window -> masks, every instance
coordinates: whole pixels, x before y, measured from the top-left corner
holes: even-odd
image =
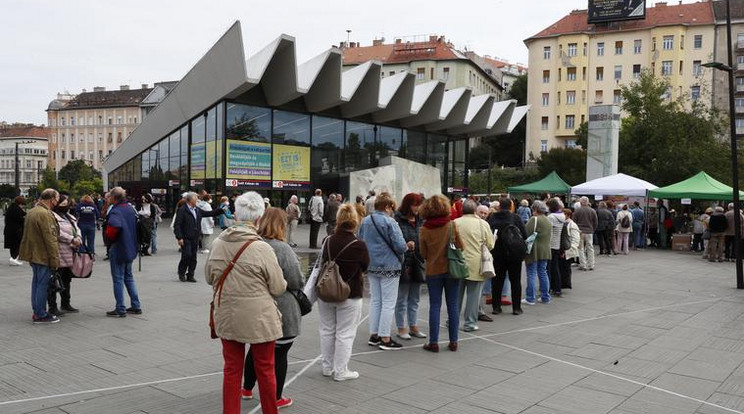
[[[603,56],[604,54],[605,45],[604,42],[598,42],[597,45],[597,56]]]
[[[543,152],[547,152],[548,148],[547,147],[547,140],[541,140],[540,151]]]
[[[444,67],[443,70],[443,75],[442,79],[446,81],[447,80],[449,79],[450,72],[450,68],[448,67]]]
[[[673,50],[674,46],[674,38],[673,34],[668,36],[663,36],[663,41],[662,46],[663,50]]]
[[[272,137],[275,144],[294,145],[299,145],[301,146],[310,145],[310,116],[293,112],[274,110],[274,117]]]
[[[543,57],[546,61],[547,60],[551,58],[551,47],[549,46],[545,46],[543,49]]]
[[[744,107],[744,98],[736,98],[735,101],[735,106],[738,108]]]
[[[576,100],[576,91],[567,91],[566,94],[566,103],[567,105],[571,105],[575,104]]]
[[[597,67],[596,70],[596,80],[599,81],[603,81],[603,67]]]
[[[702,74],[702,67],[701,62],[700,60],[697,60],[693,61],[693,76],[701,76]]]
[[[683,50],[684,50],[685,36],[683,35],[681,35],[680,44],[680,49]]]
[[[111,116],[109,116],[107,120],[108,125],[112,125],[113,123],[113,117]]]
[[[737,68],[735,69],[744,69],[744,55],[737,55]]]
[[[693,102],[697,102],[699,100],[700,96],[700,86],[695,85],[697,86],[691,86],[691,98]]]
[[[76,151],[72,150],[70,152],[70,159],[73,159],[74,161],[75,157],[75,152]]]
[[[583,44],[583,56],[587,56],[587,44],[585,41]]]
[[[573,57],[577,55],[577,44],[575,43],[569,43],[568,46],[567,50],[567,54],[569,57]]]
[[[556,101],[556,105],[560,105],[561,103],[561,93],[559,90],[557,93],[556,99],[557,97]]]
[[[614,79],[616,80],[620,80],[622,77],[622,65],[615,65],[614,70]]]
[[[75,126],[76,125],[75,121],[75,117],[73,116],[71,116],[70,119],[70,124],[71,126]]]
[[[582,67],[582,81],[586,81],[587,68],[586,67]]]
[[[103,142],[103,138],[102,133],[99,132],[98,135],[98,143],[102,143]]]
[[[107,141],[108,143],[112,143],[113,141],[113,133],[109,132],[108,135]]]
[[[425,77],[425,68],[417,68],[417,75],[416,79],[419,80],[423,80]]]
[[[701,35],[694,35],[694,46],[693,44],[694,49],[701,49],[702,47],[703,36]]]
[[[98,124],[101,125],[103,124],[103,117],[99,115],[98,118]]]
[[[602,90],[598,90],[596,91],[595,92],[595,104],[602,104],[603,102],[603,92]]]
[[[134,117],[133,118],[133,123],[136,124],[137,124],[137,120],[138,120],[136,116]]]
[[[641,72],[641,65],[639,64],[634,64],[633,67],[632,71],[633,75],[633,79],[637,79],[640,78]]]
[[[66,159],[65,152],[65,150],[62,150],[61,153],[61,159]]]
[[[544,130],[548,130],[549,128],[549,117],[545,116],[546,117],[541,117],[541,129]]]
[[[623,51],[623,42],[621,41],[616,41],[615,44],[615,54],[618,55],[622,55]]]
[[[558,70],[558,79],[556,79],[560,82],[562,79],[562,71],[560,67]]]
[[[123,118],[122,116],[118,116],[117,119],[117,124],[123,124]]]
[[[543,72],[542,79],[543,83],[549,83],[550,81],[550,71],[548,70],[544,70]]]
[[[122,134],[123,133],[119,132],[117,134],[117,143],[121,143],[122,141]]]
[[[651,51],[656,51],[656,37],[652,37],[652,46]]]
[[[663,61],[662,64],[662,73],[660,73],[664,76],[671,76],[672,74],[672,61]]]
[[[64,126],[66,125],[66,122],[65,117],[62,117],[61,120],[61,125]]]
[[[735,80],[735,84],[738,86],[744,86],[744,77],[736,77]]]
[[[566,129],[570,130],[575,129],[575,115],[566,115],[565,120],[565,129]]]
[[[735,119],[736,129],[739,130],[744,129],[744,118],[737,118]]]
[[[271,119],[271,110],[267,108],[263,108],[233,103],[227,103],[227,125],[226,125],[227,139],[234,139],[270,143]]]
[[[642,40],[638,39],[636,40],[634,40],[634,54],[640,54],[642,50]]]
[[[586,90],[582,90],[581,93],[581,104],[584,105],[586,104],[586,96],[587,98]]]
[[[549,93],[543,93],[542,96],[542,106],[548,106],[549,104]]]
[[[617,89],[613,91],[613,104],[621,104],[622,100],[621,90]]]
[[[570,81],[575,81],[576,79],[576,69],[575,67],[573,68],[567,68],[567,80]]]

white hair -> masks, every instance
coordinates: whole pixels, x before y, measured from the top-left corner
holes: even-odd
[[[589,200],[588,197],[584,196],[582,196],[579,200],[580,205],[583,206],[587,206],[589,204]]]
[[[242,221],[256,222],[264,213],[265,209],[264,199],[257,193],[253,191],[249,191],[236,198],[235,203],[235,220]]]
[[[492,201],[489,205],[490,208],[493,209],[498,209],[500,206],[500,202],[498,201]]]

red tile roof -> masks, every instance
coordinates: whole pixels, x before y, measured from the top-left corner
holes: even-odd
[[[486,62],[495,66],[500,69],[502,69],[507,66],[516,66],[520,72],[527,71],[528,69],[527,67],[521,64],[515,63],[511,63],[507,61],[503,61],[501,60],[488,57],[484,57],[484,58]]]
[[[4,138],[17,137],[27,137],[48,138],[48,129],[44,127],[32,126],[25,126],[23,127],[4,127],[0,128],[0,137]]]
[[[379,60],[385,64],[404,63],[415,61],[428,60],[443,60],[466,59],[466,57],[454,49],[454,46],[440,37],[440,38],[422,42],[403,42],[392,44],[387,44],[361,47],[357,46],[344,49],[344,64],[354,65],[363,63],[372,60]]]
[[[533,36],[525,40],[525,44],[534,39],[576,33],[596,33],[648,29],[659,26],[680,25],[700,25],[713,24],[714,19],[711,1],[706,1],[697,3],[670,5],[658,1],[655,7],[646,9],[646,18],[642,20],[633,20],[617,22],[610,24],[588,24],[588,10],[575,10],[552,25]]]

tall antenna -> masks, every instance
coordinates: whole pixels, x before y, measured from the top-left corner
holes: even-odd
[[[347,34],[347,38],[346,47],[348,48],[350,45],[350,34],[352,30],[350,29],[346,29]]]

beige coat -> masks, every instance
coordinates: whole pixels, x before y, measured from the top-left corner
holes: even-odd
[[[272,247],[260,239],[254,226],[238,225],[226,229],[213,243],[205,269],[207,283],[215,287],[228,264],[245,242],[252,239],[256,239],[239,257],[224,283],[220,305],[215,299],[215,329],[219,338],[250,344],[270,342],[282,337],[282,316],[274,299],[286,290],[286,282]]]
[[[19,259],[31,263],[43,265],[56,270],[59,266],[59,246],[58,242],[59,232],[59,226],[54,216],[47,206],[41,203],[39,203],[30,210],[26,217],[25,221],[23,237],[20,246]]]
[[[481,245],[485,243],[490,253],[494,246],[493,235],[489,225],[485,220],[481,219],[473,214],[467,214],[455,220],[458,231],[463,244],[463,254],[469,270],[469,275],[466,279],[472,281],[486,281],[480,271],[481,261]]]

